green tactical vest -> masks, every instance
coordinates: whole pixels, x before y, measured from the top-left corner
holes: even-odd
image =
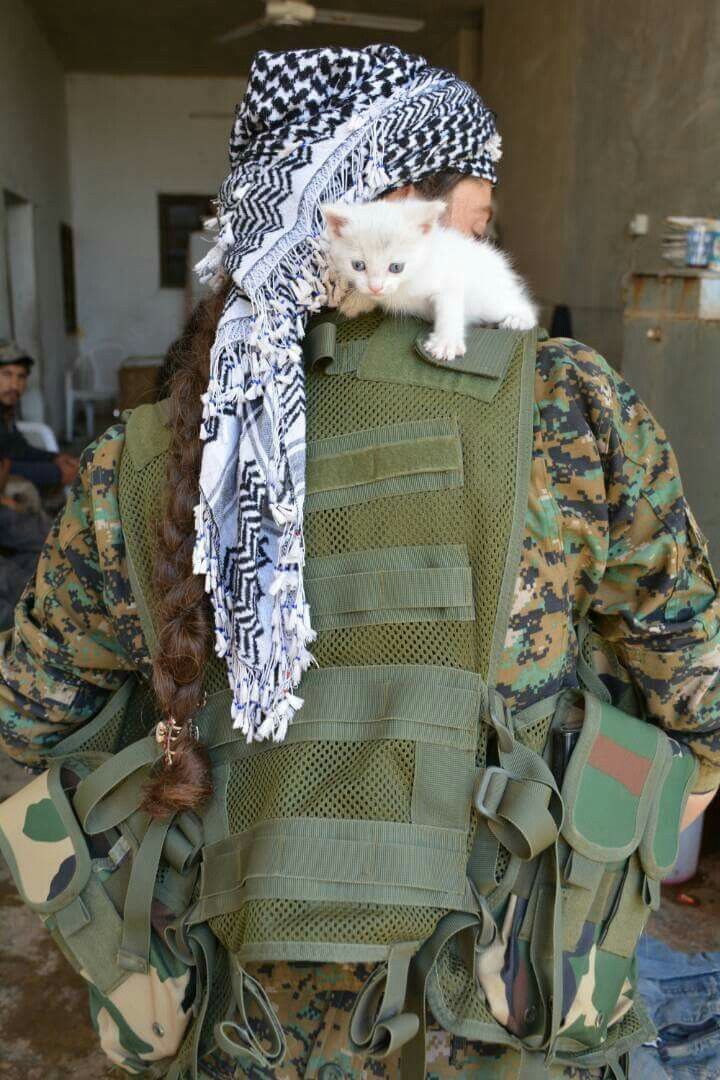
[[[376,967],[355,1005],[350,1032],[354,1049],[382,1056],[402,1047],[403,1077],[424,1076],[424,1009],[455,1034],[516,1049],[528,1076],[554,1062],[605,1068],[624,1076],[624,1054],[652,1033],[635,995],[634,947],[677,850],[678,822],[693,775],[692,759],[657,729],[614,708],[582,649],[577,688],[513,715],[494,688],[520,559],[531,459],[536,335],[498,330],[472,330],[466,356],[450,365],[436,363],[423,347],[423,323],[386,319],[374,313],[349,322],[322,315],[306,336],[308,429],[305,574],[319,664],[305,675],[299,692],[305,701],[282,743],[248,743],[232,729],[225,664],[213,658],[206,673],[207,704],[196,721],[214,762],[214,797],[202,816],[202,860],[191,903],[174,931],[180,944],[194,927],[208,925],[231,961],[217,967],[211,995],[181,1050],[173,1076],[193,1069],[204,1024],[225,1050],[249,1053],[270,1066],[280,1058],[283,1038],[273,1017],[276,1045],[263,1053],[248,1029],[245,1006],[263,996],[242,965],[254,961],[365,962]],[[155,521],[162,503],[169,433],[163,404],[138,408],[129,418],[120,474],[120,504],[132,585],[149,647],[156,647],[151,587]],[[118,749],[95,800],[134,810],[145,771],[160,752],[147,732],[156,719],[148,689],[132,682],[121,700],[73,738],[72,749]],[[147,912],[164,840],[144,840],[144,868],[128,891],[122,962],[140,964],[147,937]],[[563,771],[556,768],[554,747],[574,745]],[[242,1022],[221,1022],[232,993]]]

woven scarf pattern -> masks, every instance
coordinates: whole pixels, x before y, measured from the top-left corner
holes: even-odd
[[[204,574],[213,605],[217,654],[226,659],[233,696],[232,719],[249,740],[281,739],[302,701],[294,692],[312,659],[310,648],[314,635],[304,590],[305,398],[302,341],[309,314],[337,304],[340,294],[328,271],[320,205],[328,201],[368,201],[394,188],[448,168],[495,182],[495,164],[502,152],[494,117],[473,89],[458,78],[392,46],[376,45],[359,50],[340,48],[256,54],[245,96],[237,111],[230,142],[230,171],[219,193],[216,242],[196,269],[203,282],[230,274],[232,284],[212,349],[210,382],[203,398],[203,450],[194,555],[194,572]]]

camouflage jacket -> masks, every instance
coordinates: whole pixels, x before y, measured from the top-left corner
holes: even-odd
[[[536,365],[533,462],[523,548],[499,684],[512,705],[522,707],[569,684],[574,666],[575,624],[587,615],[616,655],[652,719],[688,743],[702,763],[696,790],[708,791],[720,784],[720,597],[704,541],[683,496],[677,465],[664,433],[631,388],[591,348],[559,338],[540,345]],[[35,580],[29,584],[16,611],[15,628],[6,634],[0,691],[0,746],[19,762],[42,767],[44,750],[94,716],[132,668],[149,672],[149,658],[129,582],[117,489],[118,466],[124,443],[123,425],[116,425],[85,450],[78,480],[43,549]]]

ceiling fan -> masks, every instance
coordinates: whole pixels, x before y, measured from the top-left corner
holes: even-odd
[[[308,26],[312,24],[320,24],[401,32],[417,32],[424,28],[424,20],[397,16],[374,14],[322,8],[318,8],[301,0],[266,0],[264,17],[243,24],[216,38],[219,43],[224,44],[267,28]]]

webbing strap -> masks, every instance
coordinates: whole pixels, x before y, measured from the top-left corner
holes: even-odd
[[[418,1019],[417,1033],[402,1047],[401,1072],[403,1079],[412,1080],[425,1076],[427,983],[443,947],[454,937],[466,929],[479,927],[481,933],[492,933],[492,927],[487,927],[484,920],[476,914],[460,912],[451,912],[440,920],[432,936],[426,941],[415,955],[409,973],[406,1009]]]
[[[151,734],[111,757],[81,781],[73,798],[73,804],[84,831],[92,835],[112,828],[128,818],[138,807],[141,801],[141,788],[147,776],[147,770],[161,754],[162,749]]]
[[[187,942],[190,954],[186,961],[195,967],[197,988],[194,1006],[195,1015],[190,1033],[189,1046],[185,1045],[185,1052],[179,1055],[165,1074],[167,1080],[181,1080],[186,1077],[188,1067],[190,1071],[190,1080],[197,1080],[202,1075],[198,1069],[198,1061],[203,1028],[213,988],[217,954],[217,940],[207,926],[192,927],[188,935]]]
[[[349,1031],[351,1047],[356,1052],[382,1057],[392,1054],[416,1035],[420,1025],[420,1017],[410,1012],[404,1011],[410,963],[417,948],[417,942],[399,942],[391,947],[387,962],[377,967],[358,994],[351,1014]]]
[[[549,767],[540,755],[517,740],[513,732],[513,722],[506,705],[501,715],[497,704],[498,694],[492,690],[489,698],[491,723],[498,737],[498,755],[500,766],[490,766],[481,771],[474,798],[476,807],[486,820],[489,830],[503,846],[523,860],[534,858],[553,843],[557,837],[562,823],[562,803],[556,781]]]
[[[604,1080],[610,1080],[610,1076],[615,1080],[629,1080],[630,1074],[630,1059],[628,1054],[624,1054],[620,1056],[609,1056],[603,1075]]]
[[[382,611],[397,609],[473,608],[471,571],[469,566],[431,567],[390,571],[375,571],[320,577],[308,576],[308,598],[316,615]]]
[[[151,910],[152,898],[163,848],[172,818],[162,820],[156,819],[151,822],[133,860],[124,906],[122,939],[117,958],[118,965],[125,970],[147,974],[151,932]]]
[[[543,791],[542,786],[530,783],[526,776],[513,776],[504,769],[491,766],[483,770],[475,795],[475,806],[487,820],[489,829],[497,839],[507,850],[525,860],[532,860],[552,843],[557,835],[558,827],[547,806],[550,795],[549,790]]]
[[[282,1063],[287,1047],[284,1033],[275,1011],[260,983],[245,971],[235,957],[230,956],[231,976],[234,1000],[232,1013],[238,1012],[239,1022],[228,1018],[215,1025],[214,1036],[219,1049],[235,1059],[246,1057],[261,1067],[271,1069]],[[256,1036],[248,1017],[247,998],[252,999],[270,1028],[270,1046],[266,1049]]]
[[[517,1075],[517,1080],[543,1080],[548,1076],[544,1055],[536,1050],[531,1050],[523,1047],[520,1052],[520,1066]]]
[[[578,650],[576,668],[579,681],[582,687],[587,690],[605,704],[612,704],[612,698],[610,692],[588,661],[584,653],[584,649],[590,630],[590,626],[587,620],[583,619],[578,624],[576,629]]]

